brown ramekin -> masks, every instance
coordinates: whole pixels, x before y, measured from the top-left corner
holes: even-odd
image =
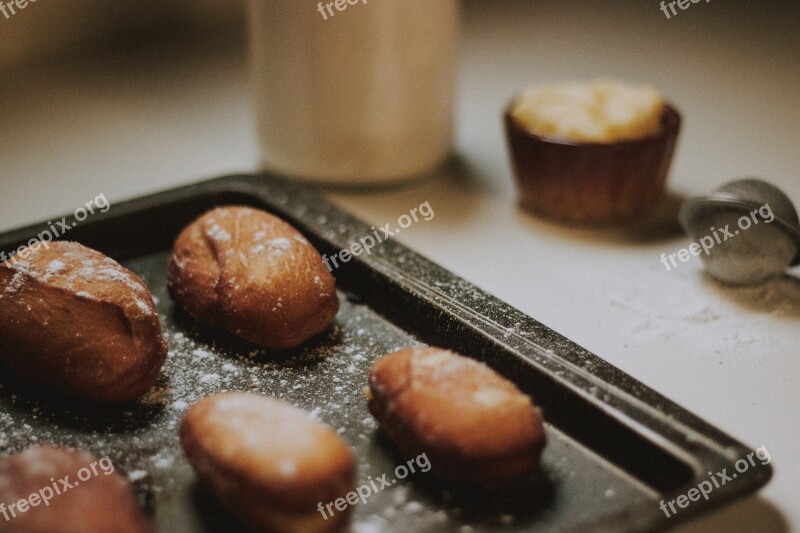
[[[672,105],[666,105],[662,121],[662,128],[658,134],[637,140],[609,143],[577,142],[531,134],[511,117],[514,102],[504,112],[505,128],[517,185],[519,202],[524,207],[546,217],[573,223],[590,224],[607,224],[631,219],[653,208],[664,189],[681,123],[680,115]]]

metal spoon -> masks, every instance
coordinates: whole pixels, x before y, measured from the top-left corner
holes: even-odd
[[[693,198],[683,203],[679,215],[679,221],[684,230],[696,242],[704,245],[700,254],[709,273],[720,282],[733,285],[751,285],[761,283],[784,272],[788,266],[800,264],[800,220],[792,202],[780,189],[760,179],[742,179],[724,185],[707,196]]]

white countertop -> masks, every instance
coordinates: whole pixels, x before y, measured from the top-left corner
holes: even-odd
[[[502,108],[515,91],[530,82],[606,75],[652,83],[661,88],[683,113],[684,127],[670,181],[675,194],[701,194],[728,180],[751,175],[770,179],[799,203],[800,43],[793,29],[800,12],[797,6],[698,3],[667,21],[655,0],[635,3],[469,2],[461,74],[457,149],[464,168],[408,187],[377,192],[330,194],[336,203],[371,223],[384,224],[428,200],[436,218],[413,226],[396,238],[575,341],[749,445],[767,447],[774,461],[775,477],[758,495],[680,528],[681,532],[719,530],[743,532],[800,530],[798,501],[800,421],[800,356],[800,279],[793,275],[759,288],[725,289],[704,276],[697,259],[668,273],[658,259],[689,244],[676,230],[667,209],[656,222],[633,233],[569,229],[538,220],[516,208],[499,116]],[[118,54],[0,72],[0,122],[3,126],[3,146],[0,152],[0,231],[70,211],[101,193],[115,201],[233,171],[254,169],[257,157],[241,41],[189,45],[165,45],[135,54]]]

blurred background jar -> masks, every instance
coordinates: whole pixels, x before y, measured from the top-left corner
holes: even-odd
[[[312,0],[250,0],[249,6],[252,79],[262,165],[263,169],[309,181],[351,185],[383,183],[412,178],[438,167],[448,156],[452,145],[459,7],[457,0],[342,0],[319,2]]]

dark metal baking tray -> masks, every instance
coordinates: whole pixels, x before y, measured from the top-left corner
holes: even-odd
[[[78,446],[108,457],[133,480],[144,505],[161,532],[182,533],[243,530],[198,485],[179,447],[177,429],[186,407],[204,395],[220,390],[252,390],[281,397],[312,412],[343,434],[358,456],[358,484],[388,473],[403,459],[370,417],[362,391],[370,364],[385,353],[408,344],[434,344],[483,360],[517,384],[543,408],[549,441],[539,473],[524,483],[489,492],[447,488],[427,473],[417,472],[354,507],[353,531],[642,531],[663,529],[755,491],[770,479],[772,468],[758,463],[736,478],[667,519],[658,502],[676,498],[720,470],[735,473],[734,463],[752,450],[555,332],[392,240],[335,270],[343,306],[330,332],[294,351],[272,354],[224,334],[198,327],[172,304],[166,289],[166,267],[171,244],[182,227],[211,206],[246,203],[273,212],[299,228],[322,252],[330,255],[373,231],[307,188],[270,176],[241,175],[225,177],[115,205],[106,214],[95,214],[65,235],[116,258],[143,277],[155,296],[170,354],[155,390],[134,404],[114,408],[89,405],[54,396],[3,372],[0,387],[0,446],[6,454],[43,441]],[[10,251],[47,228],[44,223],[0,235],[0,249]]]

